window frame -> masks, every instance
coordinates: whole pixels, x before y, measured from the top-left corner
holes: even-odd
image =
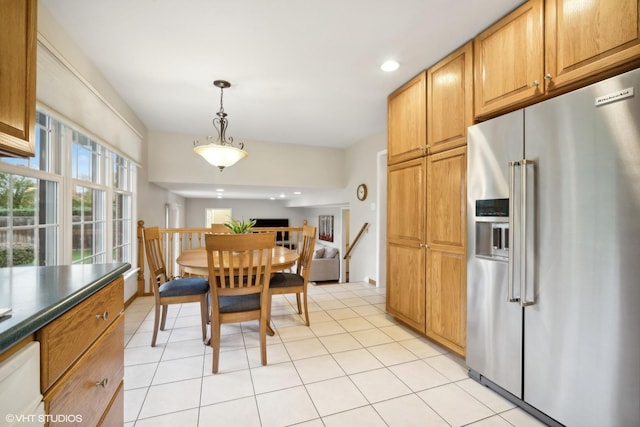
[[[50,171],[42,171],[29,165],[31,158],[26,158],[26,164],[15,164],[0,160],[0,172],[23,176],[41,181],[48,181],[56,183],[57,199],[56,213],[57,221],[57,236],[55,248],[46,250],[55,250],[57,254],[56,265],[72,264],[73,250],[73,197],[76,186],[81,186],[104,192],[102,214],[104,225],[104,235],[100,238],[104,239],[103,258],[100,262],[127,262],[133,265],[137,265],[137,240],[135,215],[137,211],[137,163],[115,150],[108,144],[68,120],[45,108],[38,106],[37,113],[46,116],[46,129],[41,133],[43,126],[40,121],[36,120],[36,137],[40,138],[37,149],[42,156],[42,144],[45,143],[49,146],[47,164]],[[73,178],[73,136],[74,132],[96,144],[100,153],[97,168],[98,179],[89,181]],[[129,196],[129,217],[130,223],[128,229],[129,241],[120,246],[129,246],[128,259],[114,260],[114,214],[112,204],[117,193]],[[127,167],[127,188],[114,188],[114,163],[116,158],[122,158]],[[33,230],[40,228],[36,223]],[[46,140],[42,141],[42,136],[46,136]],[[34,247],[40,243],[34,241]],[[95,253],[90,256],[95,257]]]

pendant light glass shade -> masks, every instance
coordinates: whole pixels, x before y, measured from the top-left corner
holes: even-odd
[[[232,137],[226,138],[226,130],[228,126],[227,114],[224,112],[223,103],[223,89],[231,86],[229,82],[221,80],[216,80],[213,84],[221,89],[220,102],[220,109],[216,114],[217,117],[213,119],[213,124],[218,132],[218,138],[207,137],[208,144],[200,145],[194,140],[194,152],[201,156],[208,162],[223,171],[225,167],[231,166],[248,155],[244,148],[244,143],[238,143],[238,147],[235,146]]]
[[[222,145],[214,142],[203,145],[195,146],[193,151],[203,157],[206,161],[222,170],[226,167],[231,166],[248,155],[246,151],[230,145]]]

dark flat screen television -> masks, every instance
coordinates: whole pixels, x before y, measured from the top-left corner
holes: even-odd
[[[289,219],[283,219],[261,218],[255,218],[256,223],[254,227],[289,227]],[[284,236],[282,236],[282,232],[278,232],[276,238],[277,241],[280,242],[286,241],[289,239],[288,232],[284,232]]]

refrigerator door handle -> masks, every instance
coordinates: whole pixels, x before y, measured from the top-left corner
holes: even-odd
[[[511,161],[509,164],[509,201],[510,205],[509,212],[509,232],[508,267],[508,291],[507,302],[519,302],[520,298],[514,296],[514,284],[515,280],[514,273],[515,273],[514,266],[514,257],[516,250],[514,243],[515,228],[514,227],[514,211],[513,207],[515,206],[514,200],[515,190],[515,167],[520,165],[520,161]]]
[[[521,294],[520,301],[520,305],[523,307],[529,306],[534,304],[536,300],[527,300],[527,243],[527,209],[529,202],[527,195],[528,184],[527,175],[528,166],[534,167],[534,161],[524,159],[519,162],[521,169],[521,180],[520,229],[521,233],[520,244],[520,290]],[[531,206],[531,212],[535,212],[533,209],[535,206]]]

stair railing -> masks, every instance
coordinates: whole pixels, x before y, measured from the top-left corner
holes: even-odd
[[[369,223],[364,223],[353,242],[348,248],[343,258],[345,260],[349,258],[352,251],[355,247],[359,241],[363,234],[365,232],[369,225]]]

